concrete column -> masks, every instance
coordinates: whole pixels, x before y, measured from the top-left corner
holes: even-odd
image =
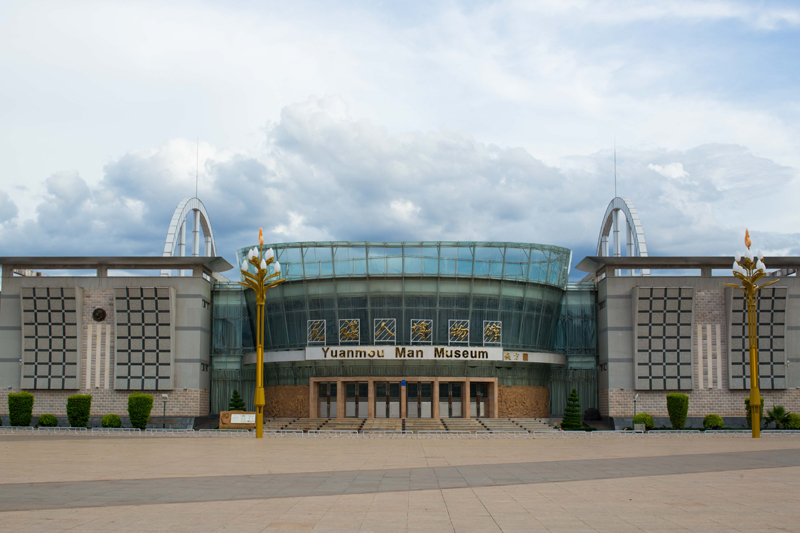
[[[494,382],[490,384],[490,391],[491,405],[490,410],[492,418],[499,418],[499,384],[497,379],[495,378]]]
[[[436,419],[440,418],[439,403],[439,379],[435,377],[432,387],[432,402],[433,400],[432,409],[432,418]]]
[[[341,380],[337,380],[337,418],[345,418],[345,385],[344,381],[340,379]]]
[[[318,390],[318,382],[310,381],[310,393],[309,400],[310,398],[309,411],[309,418],[319,418],[319,414],[318,409],[319,405]]]
[[[107,266],[98,266],[97,269],[97,277],[107,277],[108,275],[108,270]]]
[[[205,250],[206,250],[205,254],[207,257],[211,257],[212,255],[211,237],[209,236],[205,236]]]
[[[375,383],[374,378],[369,378],[368,383],[368,418],[372,419],[375,418]]]
[[[464,418],[470,418],[470,381],[468,377],[464,382],[462,396],[462,412]]]
[[[401,385],[400,410],[401,419],[407,418],[407,391],[405,385]]]

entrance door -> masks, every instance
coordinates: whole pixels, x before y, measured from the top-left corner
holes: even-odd
[[[319,417],[324,418],[337,418],[337,382],[320,382],[318,385],[318,409]]]
[[[463,384],[460,382],[444,383],[439,383],[439,394],[440,418],[459,418],[463,417],[462,405],[463,389]]]
[[[470,383],[470,416],[476,418],[488,416],[488,383]]]
[[[399,382],[375,382],[375,418],[400,418],[400,407],[401,391]]]
[[[407,418],[432,418],[432,394],[433,386],[432,382],[407,382],[407,409],[406,413]]]
[[[358,418],[367,418],[368,414],[368,382],[350,382],[345,384],[345,417]]]

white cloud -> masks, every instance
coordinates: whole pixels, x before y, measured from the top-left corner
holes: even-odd
[[[462,133],[443,131],[395,134],[367,120],[350,118],[341,99],[329,97],[286,106],[279,121],[268,128],[263,149],[255,151],[217,150],[213,146],[201,145],[199,193],[209,212],[220,254],[232,260],[235,249],[254,244],[259,225],[270,242],[337,240],[488,240],[534,242],[561,245],[575,250],[575,261],[593,252],[602,216],[613,193],[613,152],[607,151],[565,159],[563,167],[548,166],[523,149],[483,144]],[[713,255],[730,253],[738,247],[745,225],[766,250],[800,254],[800,237],[774,229],[797,226],[800,218],[791,204],[799,173],[733,145],[702,145],[687,151],[617,148],[618,193],[632,200],[640,212],[651,255]],[[90,186],[75,172],[57,173],[47,180],[48,192],[37,207],[35,221],[11,221],[0,227],[0,246],[15,253],[84,254],[159,254],[170,216],[179,199],[194,194],[194,141],[175,139],[151,148],[132,152],[106,164],[101,182]]]

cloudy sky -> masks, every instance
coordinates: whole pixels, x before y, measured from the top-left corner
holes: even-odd
[[[4,1],[0,11],[0,255],[160,255],[172,211],[182,198],[194,196],[199,136],[199,195],[209,211],[219,253],[234,263],[235,249],[254,243],[260,225],[268,241],[335,240],[499,240],[556,244],[574,249],[574,262],[594,253],[602,217],[614,193],[613,145],[617,146],[617,189],[639,209],[651,255],[729,255],[740,248],[745,226],[768,255],[800,255],[800,6],[793,2],[675,1],[363,2],[79,2]]]

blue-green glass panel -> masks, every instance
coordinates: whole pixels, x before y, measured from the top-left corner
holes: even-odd
[[[458,258],[461,259],[472,259],[473,256],[471,248],[462,246],[458,248]]]
[[[319,262],[305,262],[305,272],[306,278],[314,278],[319,277]]]
[[[422,273],[422,259],[418,257],[410,257],[406,256],[404,259],[404,272],[407,274],[418,274]]]
[[[332,262],[328,261],[320,262],[320,276],[325,277],[329,277],[333,275],[333,267]]]
[[[456,274],[456,261],[453,259],[447,259],[443,258],[439,260],[439,273],[442,275],[452,275]]]
[[[438,248],[437,246],[426,246],[422,247],[422,253],[423,257],[439,258],[439,253]]]
[[[438,275],[438,263],[439,263],[438,259],[432,258],[427,258],[427,257],[423,259],[423,273],[427,275]]]
[[[505,276],[514,278],[522,276],[522,271],[520,263],[512,263],[506,262],[505,267]]]
[[[370,251],[369,268],[369,272],[371,275],[382,274],[386,274],[386,260],[384,257],[372,258],[372,248]]]
[[[499,277],[502,275],[503,271],[503,263],[499,262],[494,262],[492,263],[491,264],[491,276],[495,277]]]
[[[354,275],[361,275],[366,274],[366,270],[367,266],[366,263],[366,259],[354,259],[352,265]]]
[[[458,253],[458,249],[454,247],[448,246],[441,246],[440,251],[440,258],[457,258]]]
[[[475,270],[474,272],[475,276],[490,275],[490,263],[483,261],[476,261],[474,266]]]
[[[387,259],[387,268],[389,274],[398,274],[402,273],[403,261],[403,257],[391,257]]]
[[[458,260],[458,276],[470,276],[472,273],[472,260]]]
[[[385,257],[386,253],[386,249],[384,247],[376,246],[371,246],[369,249],[369,258],[371,259],[375,257]]]
[[[411,256],[416,257],[421,257],[422,255],[422,248],[420,247],[406,247],[405,250],[405,256],[407,257]]]

